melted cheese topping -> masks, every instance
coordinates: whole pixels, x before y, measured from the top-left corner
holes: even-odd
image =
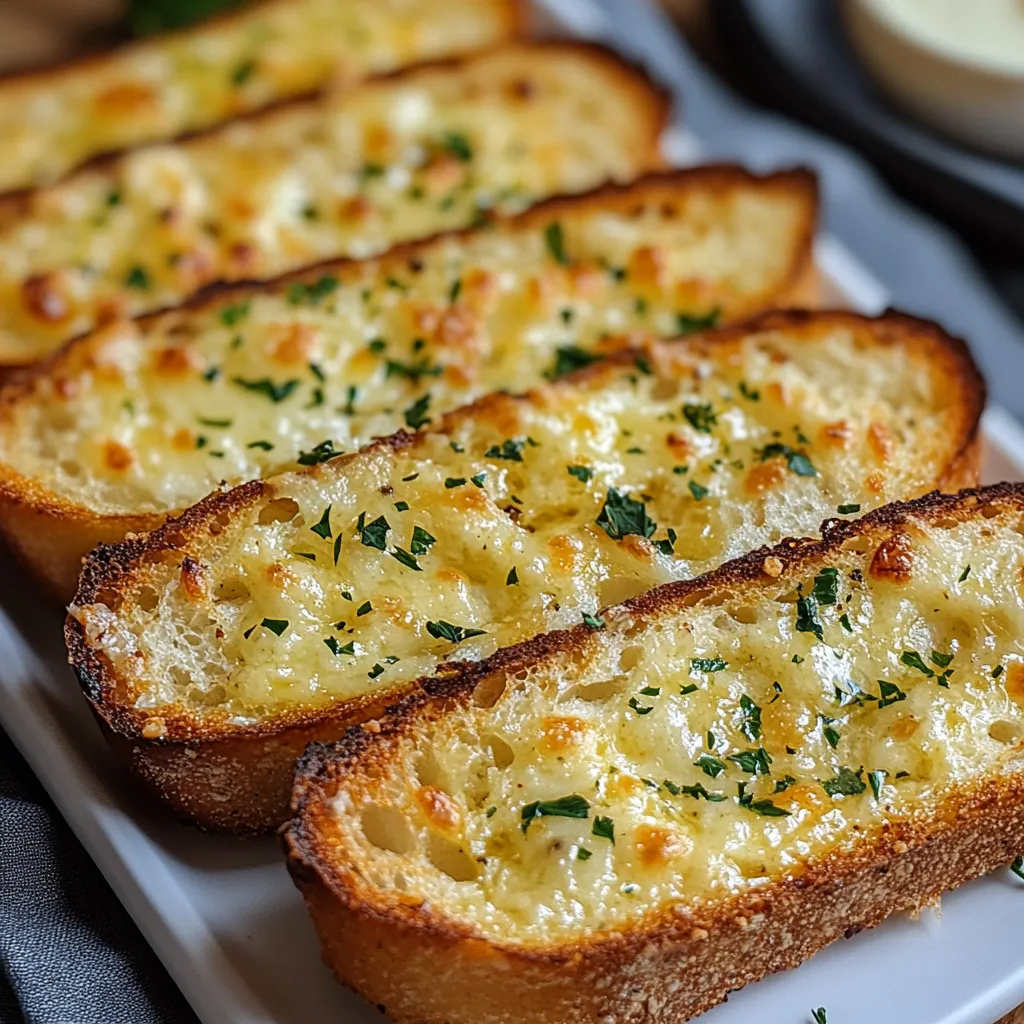
[[[654,158],[654,116],[623,83],[624,69],[607,58],[574,48],[513,47],[451,67],[422,69],[392,81],[366,85],[343,96],[297,105],[252,121],[239,121],[196,141],[132,151],[106,170],[89,170],[29,197],[26,207],[0,233],[0,356],[9,362],[29,361],[64,339],[118,315],[133,315],[176,304],[207,282],[270,277],[328,257],[368,257],[402,241],[469,224],[490,211],[510,212],[551,193],[584,191],[610,178],[624,180],[647,168]]]
[[[115,324],[56,363],[12,413],[12,427],[0,439],[2,458],[24,475],[43,481],[52,491],[105,513],[172,510],[194,503],[219,485],[277,474],[326,443],[336,453],[403,428],[437,420],[441,413],[495,389],[521,390],[598,354],[715,319],[741,317],[776,294],[798,262],[808,210],[804,197],[752,182],[734,189],[644,186],[603,200],[586,199],[504,229],[424,246],[411,258],[344,266],[277,293],[242,293],[207,311],[174,313],[144,327],[131,322]]]
[[[156,38],[62,69],[0,83],[0,138],[4,138],[4,159],[0,168],[0,192],[51,182],[91,157],[204,128],[240,114],[332,84],[345,83],[424,60],[460,54],[505,39],[511,29],[507,3],[486,0],[274,0],[191,31]]]
[[[116,613],[102,603],[73,609],[89,638],[137,692],[136,707],[152,709],[177,700],[199,713],[217,709],[241,723],[270,709],[351,698],[427,674],[447,657],[477,658],[536,633],[565,625],[668,580],[693,575],[764,543],[812,533],[843,502],[868,507],[931,489],[951,454],[931,444],[941,433],[945,402],[957,400],[899,344],[867,348],[870,326],[843,326],[771,331],[709,345],[677,343],[626,365],[606,367],[583,382],[550,386],[528,401],[499,395],[452,417],[445,432],[421,434],[410,448],[396,453],[389,445],[271,480],[269,496],[211,525],[211,537],[188,543],[167,563],[148,562],[127,586],[128,597]],[[873,439],[882,433],[890,442],[882,453]]]
[[[511,678],[493,710],[463,709],[426,728],[382,783],[341,792],[334,806],[351,857],[368,884],[408,902],[420,899],[492,939],[531,943],[576,938],[635,920],[646,911],[726,898],[800,872],[828,852],[866,841],[885,824],[927,816],[950,790],[1001,770],[1020,770],[1024,729],[1024,612],[1019,513],[1007,513],[999,526],[981,517],[962,525],[913,526],[901,548],[913,568],[908,579],[879,570],[892,552],[844,553],[832,566],[838,574],[783,579],[777,587],[708,607],[656,615],[640,626],[621,620],[596,633],[582,655],[556,656],[553,664]],[[802,620],[797,594],[819,594],[810,610],[820,636]],[[492,703],[501,686],[484,684]]]

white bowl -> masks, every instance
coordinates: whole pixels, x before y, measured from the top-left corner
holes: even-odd
[[[842,9],[846,30],[861,59],[882,88],[904,109],[929,125],[968,144],[1016,159],[1024,159],[1024,0],[843,0]]]

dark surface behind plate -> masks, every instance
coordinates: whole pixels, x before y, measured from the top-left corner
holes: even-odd
[[[888,104],[861,66],[845,36],[838,13],[838,0],[722,0],[714,5],[724,33],[756,74],[785,106],[828,131],[848,139],[914,195],[915,200],[938,211],[959,228],[971,233],[981,231],[1024,255],[1024,165],[969,150],[922,127]]]

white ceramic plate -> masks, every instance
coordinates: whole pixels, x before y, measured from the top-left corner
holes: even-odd
[[[0,720],[205,1024],[380,1024],[383,1018],[334,982],[322,964],[314,931],[273,840],[243,841],[200,835],[138,800],[116,769],[65,661],[59,613],[34,595],[32,586],[3,552],[0,565]],[[932,912],[916,923],[901,917],[826,950],[798,969],[753,985],[701,1019],[709,1024],[808,1024],[810,1007],[827,1006],[829,1024],[899,1021],[903,1024],[989,1024],[1024,999],[1024,945],[1020,941],[1024,888],[1007,871],[969,884],[944,900],[941,920]],[[836,241],[826,237],[818,247],[819,262],[835,302],[875,313],[886,306],[886,290]],[[1006,414],[994,408],[986,414],[984,480],[1024,479],[1024,430]],[[685,163],[696,153],[695,141],[674,134],[667,146]],[[552,7],[567,8],[585,18],[586,0],[552,0]]]

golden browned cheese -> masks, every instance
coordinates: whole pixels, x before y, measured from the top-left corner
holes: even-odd
[[[757,312],[785,292],[809,268],[814,186],[802,172],[757,178],[733,168],[710,168],[651,177],[629,187],[549,204],[485,231],[447,237],[374,261],[341,264],[271,288],[241,290],[193,310],[176,311],[143,323],[119,322],[79,341],[23,386],[8,388],[0,421],[0,458],[9,468],[61,498],[102,514],[175,511],[197,501],[219,485],[272,475],[304,462],[355,449],[375,437],[435,423],[444,412],[495,389],[522,391],[624,346]],[[654,252],[661,266],[658,283],[648,281],[637,265]],[[674,453],[685,462],[688,441],[680,434]]]
[[[964,354],[920,322],[892,317],[877,322],[843,314],[767,316],[759,328],[737,328],[627,354],[523,398],[495,395],[450,415],[429,432],[382,441],[360,452],[214,496],[149,537],[94,556],[72,615],[89,651],[119,680],[115,714],[141,720],[157,714],[176,738],[204,720],[232,729],[306,707],[322,707],[408,683],[452,656],[475,659],[536,633],[592,619],[600,609],[669,580],[688,577],[762,544],[814,533],[829,514],[862,512],[881,503],[868,481],[874,471],[868,424],[884,421],[896,440],[884,484],[888,497],[918,495],[941,483],[973,436],[978,408]],[[590,740],[588,732],[569,720],[545,724],[544,743],[549,750]],[[813,439],[839,415],[850,424],[851,442],[842,453]],[[746,480],[765,465],[779,468],[771,484],[750,493]]]
[[[663,97],[640,76],[606,52],[569,43],[504,48],[457,64],[426,68],[231,124],[195,140],[134,150],[103,166],[82,171],[54,186],[10,199],[0,211],[0,363],[29,363],[71,336],[112,319],[174,305],[209,282],[270,277],[329,257],[368,257],[402,241],[470,224],[492,214],[519,210],[546,195],[584,191],[611,179],[625,180],[658,164],[657,140],[664,112]]]
[[[238,115],[330,85],[348,85],[371,74],[385,73],[415,62],[454,56],[503,41],[515,32],[517,19],[513,0],[264,0],[241,11],[183,32],[154,37],[72,65],[0,81],[0,136],[4,141],[4,158],[0,171],[0,192],[49,183],[92,157],[205,128]]]
[[[450,695],[446,707],[410,708],[372,736],[350,741],[359,754],[327,766],[331,796],[295,829],[327,829],[323,878],[341,879],[351,906],[425,906],[435,928],[458,928],[508,949],[581,942],[640,925],[671,931],[671,918],[801,879],[834,855],[855,855],[883,837],[942,823],[948,806],[985,780],[1018,778],[1024,729],[1018,682],[1024,663],[1024,620],[1017,590],[1024,491],[1005,485],[980,499],[930,499],[870,516],[871,528],[846,523],[827,547],[778,548],[782,578],[759,576],[757,559],[744,559],[687,586],[661,588],[634,605],[609,610],[602,628],[560,635],[503,655],[490,678],[484,671],[437,687]],[[868,566],[889,537],[888,517],[914,554],[914,569],[905,582],[871,576]],[[424,777],[446,810],[443,822],[423,810],[415,788]],[[547,739],[551,719],[573,721],[572,740],[552,747]]]

